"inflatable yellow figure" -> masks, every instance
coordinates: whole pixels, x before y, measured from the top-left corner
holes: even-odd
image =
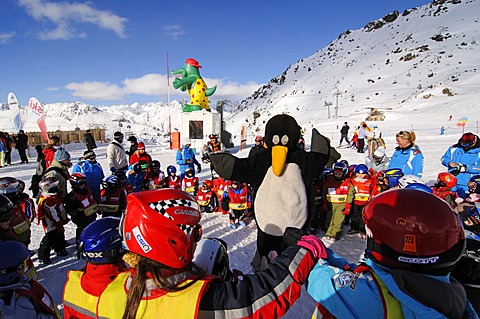
[[[208,97],[214,94],[216,87],[208,88],[205,82],[201,77],[199,72],[200,64],[194,59],[188,58],[185,63],[184,67],[176,70],[172,71],[172,75],[181,75],[181,77],[174,80],[172,84],[175,89],[179,89],[182,91],[188,90],[190,97],[190,104],[184,104],[182,108],[183,112],[189,112],[204,109],[211,112]]]

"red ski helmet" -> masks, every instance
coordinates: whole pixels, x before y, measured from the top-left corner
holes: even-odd
[[[203,180],[203,185],[207,186],[208,189],[211,189],[213,186],[213,182],[210,180],[205,180],[204,182]]]
[[[457,183],[457,178],[452,174],[448,172],[442,172],[438,174],[438,180],[444,183],[446,187],[451,188],[453,188]]]
[[[127,250],[173,268],[181,268],[191,262],[195,248],[194,243],[201,239],[202,230],[199,224],[201,217],[198,204],[192,196],[180,190],[170,189],[158,189],[132,193],[127,198],[127,206],[120,227],[124,245]]]
[[[444,275],[448,273],[462,255],[465,248],[465,236],[464,231],[451,207],[443,200],[431,194],[411,189],[395,189],[383,193],[373,198],[363,210],[363,219],[366,225],[367,235],[367,245],[366,254],[375,261],[387,267],[404,269],[432,275]]]

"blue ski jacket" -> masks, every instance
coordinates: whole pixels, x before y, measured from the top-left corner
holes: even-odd
[[[100,197],[100,190],[102,181],[105,176],[102,168],[99,162],[95,162],[93,163],[87,160],[82,160],[74,165],[72,169],[72,173],[81,172],[86,176],[86,183],[87,187],[91,190],[94,197],[98,204]]]
[[[195,169],[194,165],[200,166],[200,163],[196,160],[195,155],[193,151],[190,147],[183,146],[183,148],[178,150],[176,154],[176,163],[179,165],[180,169],[181,176],[182,180],[185,175],[185,170],[189,167],[193,169],[195,175]]]
[[[450,162],[461,164],[465,166],[465,171],[458,173],[457,178],[457,186],[453,190],[457,192],[460,197],[465,198],[466,196],[466,192],[468,189],[467,184],[471,177],[474,175],[480,174],[480,141],[476,141],[478,142],[470,148],[471,149],[466,150],[458,143],[449,147],[441,159],[441,164],[448,168],[448,172],[452,172],[453,168],[449,166]]]
[[[431,276],[404,270],[387,268],[376,263],[368,258],[364,259],[367,267],[363,267],[369,271],[352,272],[353,267],[345,271],[345,260],[330,258],[330,251],[328,260],[320,259],[310,274],[307,283],[307,292],[336,318],[388,318],[409,318],[479,318],[466,298],[463,288],[457,281],[451,281],[449,276]],[[382,282],[385,292],[379,287],[378,281]],[[388,300],[384,305],[383,300]]]
[[[388,167],[388,169],[393,168],[399,168],[403,170],[404,175],[415,175],[421,178],[423,175],[424,157],[418,145],[413,144],[406,148],[401,148],[397,147],[394,152],[390,160]]]

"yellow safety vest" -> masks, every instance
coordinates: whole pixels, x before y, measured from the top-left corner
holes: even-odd
[[[189,287],[177,292],[170,292],[158,297],[143,297],[138,307],[136,318],[159,318],[164,315],[172,319],[177,318],[182,319],[193,318],[197,318],[198,306],[202,291],[207,281],[203,280],[199,280]],[[127,294],[125,287],[126,282],[130,275],[128,272],[119,275],[105,290],[100,297],[98,305],[98,318],[108,318],[113,319],[122,318],[126,306]]]
[[[346,203],[347,198],[347,194],[326,194],[326,198],[328,202],[333,203]]]
[[[82,319],[83,318],[96,318],[96,309],[98,301],[98,297],[89,294],[85,292],[81,286],[81,279],[83,272],[79,270],[70,270],[67,275],[67,280],[64,289],[63,300],[64,308],[70,308],[83,315]]]

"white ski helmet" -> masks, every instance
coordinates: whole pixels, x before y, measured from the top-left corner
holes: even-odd
[[[404,188],[408,185],[414,183],[426,184],[424,180],[423,180],[417,176],[413,175],[405,175],[399,179],[398,184],[399,188]]]

